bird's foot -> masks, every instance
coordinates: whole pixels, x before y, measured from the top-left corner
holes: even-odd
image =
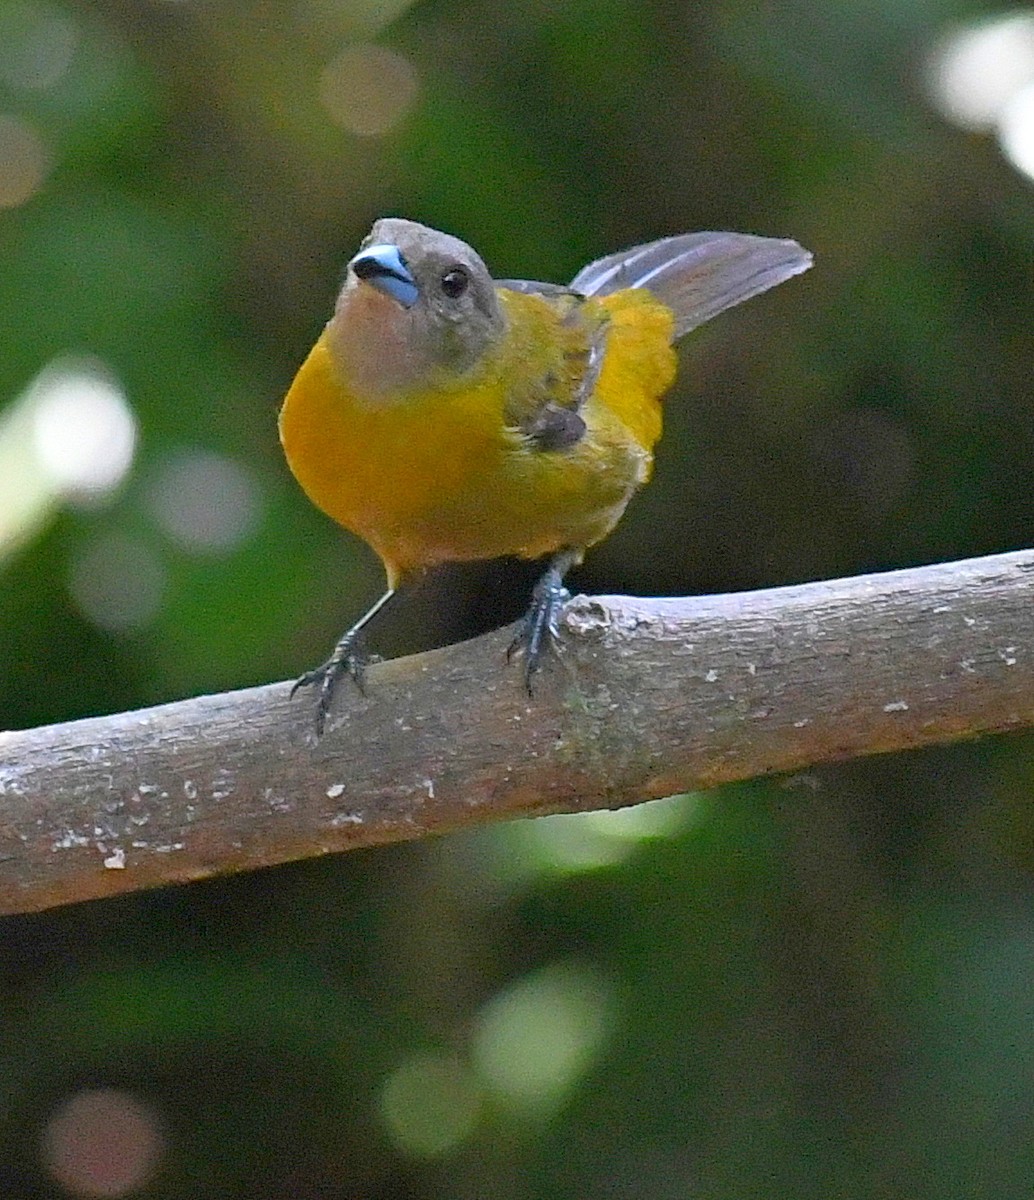
[[[365,694],[365,668],[370,659],[361,646],[359,638],[351,631],[338,642],[329,658],[319,666],[303,674],[293,685],[290,694],[292,698],[299,689],[311,686],[318,687],[315,723],[317,738],[322,737],[331,705],[340,680],[347,675],[352,678],[361,693]]]
[[[570,597],[569,591],[564,587],[562,573],[552,567],[545,572],[534,588],[530,605],[518,628],[516,635],[507,650],[507,661],[511,661],[515,654],[523,653],[523,668],[524,680],[529,696],[534,695],[534,677],[541,667],[542,656],[547,646],[555,646],[560,637],[556,619],[563,605]]]

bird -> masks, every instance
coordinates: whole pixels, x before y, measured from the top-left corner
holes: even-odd
[[[322,736],[338,683],[348,675],[363,689],[366,630],[412,579],[441,564],[514,556],[546,562],[510,651],[524,653],[524,684],[530,693],[565,599],[564,575],[617,524],[634,493],[651,478],[654,446],[662,431],[661,399],[676,377],[675,343],[706,320],[807,270],[813,257],[794,240],[731,232],[694,232],[665,237],[593,260],[566,285],[493,278],[480,256],[464,241],[414,221],[390,216],[377,221],[350,261],[331,316],[293,380],[279,412],[279,437],[290,469],[311,501],[333,520],[368,543],[385,565],[386,590],[343,635],[325,662],[302,675],[291,689],[316,688],[316,736]]]

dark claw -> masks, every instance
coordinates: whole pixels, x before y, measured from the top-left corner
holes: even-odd
[[[292,698],[299,689],[317,684],[319,688],[315,722],[317,737],[322,737],[332,703],[339,682],[346,674],[353,679],[360,692],[365,694],[365,667],[367,659],[359,646],[357,637],[343,640],[335,648],[331,656],[320,666],[304,673],[293,685],[290,694]]]
[[[319,688],[316,716],[316,727],[317,737],[322,737],[326,721],[339,680],[345,675],[350,675],[365,696],[364,679],[365,666],[370,660],[362,645],[363,632],[373,619],[386,608],[398,593],[395,589],[389,588],[361,619],[352,626],[339,640],[329,658],[318,667],[303,674],[294,684],[291,691],[291,697],[301,688],[317,684]]]

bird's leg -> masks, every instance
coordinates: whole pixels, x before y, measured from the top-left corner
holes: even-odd
[[[555,555],[534,587],[530,605],[507,652],[508,661],[516,652],[524,652],[524,679],[529,695],[533,694],[533,679],[541,665],[541,657],[545,647],[559,637],[556,621],[558,610],[570,595],[563,582],[566,572],[581,560],[581,551],[565,550]]]
[[[362,634],[371,621],[386,608],[397,594],[397,589],[391,588],[339,639],[328,659],[318,667],[304,673],[294,684],[291,691],[292,698],[299,688],[317,684],[319,689],[316,713],[316,726],[317,738],[323,734],[328,713],[339,681],[346,674],[352,677],[359,689],[363,691],[365,666],[368,660],[362,646]]]

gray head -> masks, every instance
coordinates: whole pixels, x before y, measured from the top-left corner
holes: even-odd
[[[379,396],[418,388],[440,371],[456,375],[467,374],[506,328],[491,277],[483,261],[469,245],[451,236],[401,218],[385,218],[377,221],[348,266],[348,273],[330,328],[331,343],[345,372],[357,386]]]

